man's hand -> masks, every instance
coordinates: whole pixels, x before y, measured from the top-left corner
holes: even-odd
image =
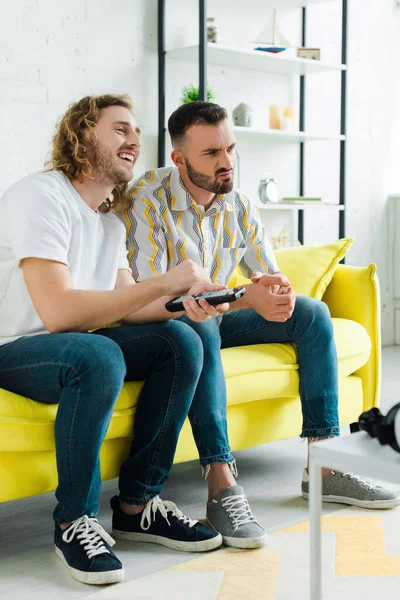
[[[253,276],[256,282],[251,285],[247,286],[246,301],[248,306],[253,309],[267,320],[274,322],[286,322],[291,316],[293,312],[295,304],[295,295],[287,278],[282,273],[276,273],[269,275],[259,273],[255,273]]]
[[[192,321],[201,322],[215,317],[228,311],[229,307],[229,303],[225,303],[218,305],[212,306],[205,299],[200,299],[198,304],[193,298],[189,298],[182,302],[187,315]],[[222,290],[226,289],[226,286],[209,283],[199,283],[191,287],[187,294],[191,296],[205,292],[211,291]]]
[[[210,282],[208,273],[203,267],[190,260],[186,260],[159,277],[159,281],[163,284],[165,291],[165,295],[171,295],[186,294],[189,289],[196,284],[209,284]],[[207,291],[204,288],[203,291]]]
[[[290,286],[290,282],[284,274],[278,271],[272,274],[274,276],[281,276],[283,283],[278,285],[274,284],[272,288],[273,293],[280,294],[285,294]],[[260,272],[256,272],[252,275],[251,280],[253,283],[257,283],[262,277],[269,276]]]

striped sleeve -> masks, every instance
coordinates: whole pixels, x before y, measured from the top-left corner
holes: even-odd
[[[274,253],[262,223],[258,208],[253,205],[248,198],[241,197],[241,201],[247,204],[245,213],[246,221],[244,224],[247,230],[246,250],[239,264],[239,268],[245,276],[250,278],[254,272],[259,271],[266,273],[273,273],[279,270],[279,268]]]
[[[165,273],[167,269],[167,243],[160,218],[150,196],[151,189],[148,194],[143,192],[139,195],[135,195],[131,206],[125,214],[124,218],[127,228],[128,259],[134,279],[138,281],[151,278]]]

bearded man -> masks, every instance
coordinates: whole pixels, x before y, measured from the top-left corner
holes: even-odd
[[[339,435],[337,358],[331,317],[325,303],[306,297],[296,297],[288,279],[280,271],[256,207],[246,195],[234,187],[235,152],[236,142],[232,126],[223,107],[208,102],[192,102],[181,106],[169,117],[168,126],[173,149],[171,155],[174,166],[148,171],[135,182],[130,192],[131,203],[124,216],[128,234],[129,260],[136,281],[163,275],[189,259],[206,269],[213,282],[226,286],[236,267],[253,282],[248,284],[246,294],[218,319],[196,322],[201,307],[188,307],[185,314],[177,317],[197,333],[203,348],[203,366],[189,415],[203,470],[208,480],[207,518],[212,527],[222,535],[225,544],[242,548],[259,546],[265,542],[265,532],[253,516],[243,488],[237,484],[235,464],[229,444],[226,419],[226,389],[220,349],[267,343],[295,343],[298,355],[300,382],[299,389],[303,418],[301,436],[310,442]],[[323,500],[373,508],[389,508],[399,504],[399,497],[390,491],[371,484],[351,473],[344,474],[323,469]],[[305,467],[301,484],[301,494],[308,499],[308,471]],[[163,308],[154,318],[169,318]]]

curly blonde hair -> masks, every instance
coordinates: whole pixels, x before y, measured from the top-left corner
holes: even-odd
[[[81,180],[82,176],[91,177],[92,165],[86,154],[89,141],[83,132],[93,130],[99,119],[102,110],[112,106],[120,106],[132,111],[132,101],[128,95],[121,95],[108,94],[99,96],[87,96],[69,106],[67,111],[58,124],[52,142],[51,158],[45,165],[47,171],[57,170],[62,172],[71,180]],[[124,183],[115,187],[112,193],[112,200],[107,199],[100,208],[104,213],[112,210],[116,212],[123,212],[129,207],[128,184]]]

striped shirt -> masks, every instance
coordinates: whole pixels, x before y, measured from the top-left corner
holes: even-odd
[[[202,206],[197,204],[184,186],[178,169],[174,167],[166,167],[147,172],[135,182],[130,192],[132,200],[131,206],[123,216],[127,231],[128,257],[134,278],[138,281],[160,275],[187,259],[191,259],[207,269],[213,282],[226,285],[237,266],[248,279],[255,271],[270,272],[279,271],[273,252],[262,224],[258,210],[245,195],[236,190],[224,195],[218,195],[206,212]]]

